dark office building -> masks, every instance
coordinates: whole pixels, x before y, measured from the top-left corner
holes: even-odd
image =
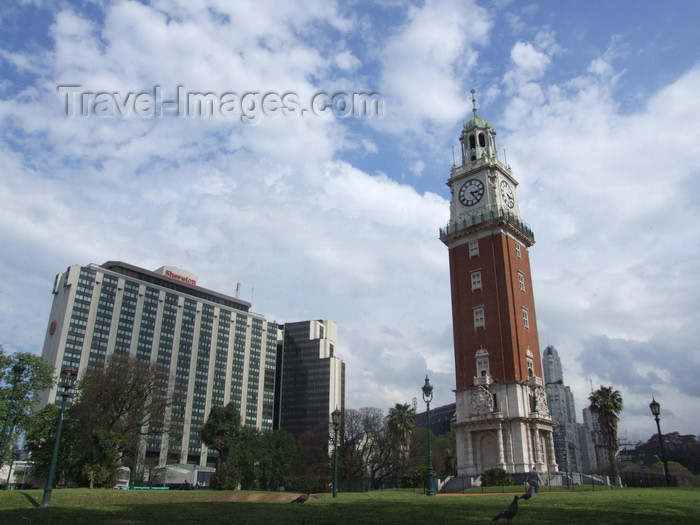
[[[452,403],[450,404],[435,408],[431,408],[431,430],[434,435],[438,436],[449,433],[452,428],[452,422],[455,417],[456,403]],[[427,428],[427,412],[416,413],[416,426],[419,427]]]
[[[282,325],[284,337],[278,350],[276,401],[275,427],[283,429],[290,433],[296,438],[305,432],[313,429],[325,421],[330,425],[330,415],[335,409],[344,410],[345,388],[345,364],[337,356],[337,322],[326,320],[316,320],[288,323]]]

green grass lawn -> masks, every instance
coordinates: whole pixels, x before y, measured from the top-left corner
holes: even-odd
[[[486,523],[511,502],[513,496],[508,493],[424,496],[421,492],[388,490],[363,493],[340,493],[335,500],[330,494],[313,495],[305,504],[289,504],[296,494],[284,493],[237,491],[126,491],[103,489],[58,489],[53,491],[50,509],[37,508],[43,494],[41,490],[0,492],[0,524],[101,524],[164,523],[170,525],[185,523],[225,523],[248,524],[273,523],[296,524],[423,524]],[[692,524],[700,521],[700,489],[658,488],[654,489],[625,489],[567,492],[543,492],[522,503],[514,524],[539,524],[546,523],[569,524]]]

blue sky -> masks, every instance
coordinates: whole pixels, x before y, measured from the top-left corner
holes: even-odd
[[[700,74],[697,2],[507,2],[329,2],[260,1],[48,2],[4,2],[0,9],[0,234],[4,280],[0,288],[0,341],[6,349],[40,352],[48,320],[53,277],[69,265],[121,260],[152,269],[171,264],[196,273],[203,286],[234,295],[237,281],[256,312],[281,322],[325,317],[339,322],[340,352],[347,365],[347,406],[385,408],[418,397],[426,371],[435,387],[435,403],[453,402],[454,375],[447,252],[437,235],[449,218],[448,177],[460,127],[471,115],[470,89],[475,88],[479,113],[496,128],[499,153],[513,167],[522,217],[534,230],[537,242],[531,256],[540,343],[557,347],[580,412],[592,384],[612,384],[623,393],[622,436],[644,440],[656,430],[647,406],[653,394],[662,404],[664,430],[697,433],[700,416],[699,304],[700,174]],[[317,93],[380,92],[383,100],[383,117],[263,117],[255,125],[224,117],[67,116],[59,85],[80,85],[84,91],[119,94],[185,89],[215,93],[295,93],[305,102]]]

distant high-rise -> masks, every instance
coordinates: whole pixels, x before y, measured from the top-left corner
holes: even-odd
[[[544,350],[542,359],[545,384],[547,395],[547,401],[552,419],[558,423],[576,423],[575,409],[573,395],[569,387],[564,385],[562,367],[560,358],[556,349],[550,345]]]
[[[104,365],[107,355],[122,354],[160,365],[169,371],[167,389],[185,396],[181,407],[168,410],[159,426],[169,426],[169,432],[149,435],[144,448],[148,457],[157,458],[161,464],[177,462],[205,465],[214,461],[200,437],[201,428],[212,407],[234,403],[245,425],[263,430],[272,429],[278,324],[248,311],[251,303],[197,286],[197,276],[170,266],[151,271],[122,262],[112,261],[102,265],[70,266],[65,273],[57,275],[53,289],[54,297],[43,349],[43,358],[56,367],[56,374],[66,365],[78,369],[80,375]],[[43,404],[56,402],[56,386],[43,394]]]
[[[563,382],[563,374],[562,365],[558,353],[554,347],[550,345],[543,351],[543,371],[545,382],[548,384],[553,384],[559,382]]]
[[[599,424],[597,415],[591,411],[589,407],[587,407],[582,410],[583,421],[587,428],[593,432],[601,432],[600,424]]]
[[[594,435],[588,427],[577,422],[574,397],[570,387],[564,384],[564,375],[560,357],[556,349],[550,345],[543,352],[543,366],[548,405],[552,416],[556,423],[554,434],[555,452],[560,469],[581,472],[590,472],[596,470],[597,466]],[[586,415],[588,409],[584,409],[584,420]]]
[[[589,455],[591,459],[591,471],[596,470],[599,465],[604,465],[608,463],[608,458],[607,451],[603,443],[602,434],[598,419],[598,415],[592,412],[588,406],[582,410],[583,419],[585,427],[587,431],[587,435],[590,436],[591,443],[589,445]]]
[[[345,390],[345,363],[337,357],[337,322],[326,320],[315,320],[289,323],[283,325],[283,338],[281,342],[277,365],[279,386],[277,390],[278,410],[276,417],[279,422],[279,427],[289,432],[296,438],[307,431],[312,430],[322,423],[330,423],[330,414],[336,409],[344,412]]]

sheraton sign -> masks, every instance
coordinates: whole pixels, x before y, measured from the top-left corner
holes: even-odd
[[[197,276],[191,273],[184,270],[173,267],[167,266],[163,266],[155,271],[155,272],[170,278],[184,282],[189,284],[196,285],[198,280]]]
[[[186,276],[178,274],[169,270],[166,270],[165,273],[166,276],[186,282],[190,284],[197,284],[196,280]]]

